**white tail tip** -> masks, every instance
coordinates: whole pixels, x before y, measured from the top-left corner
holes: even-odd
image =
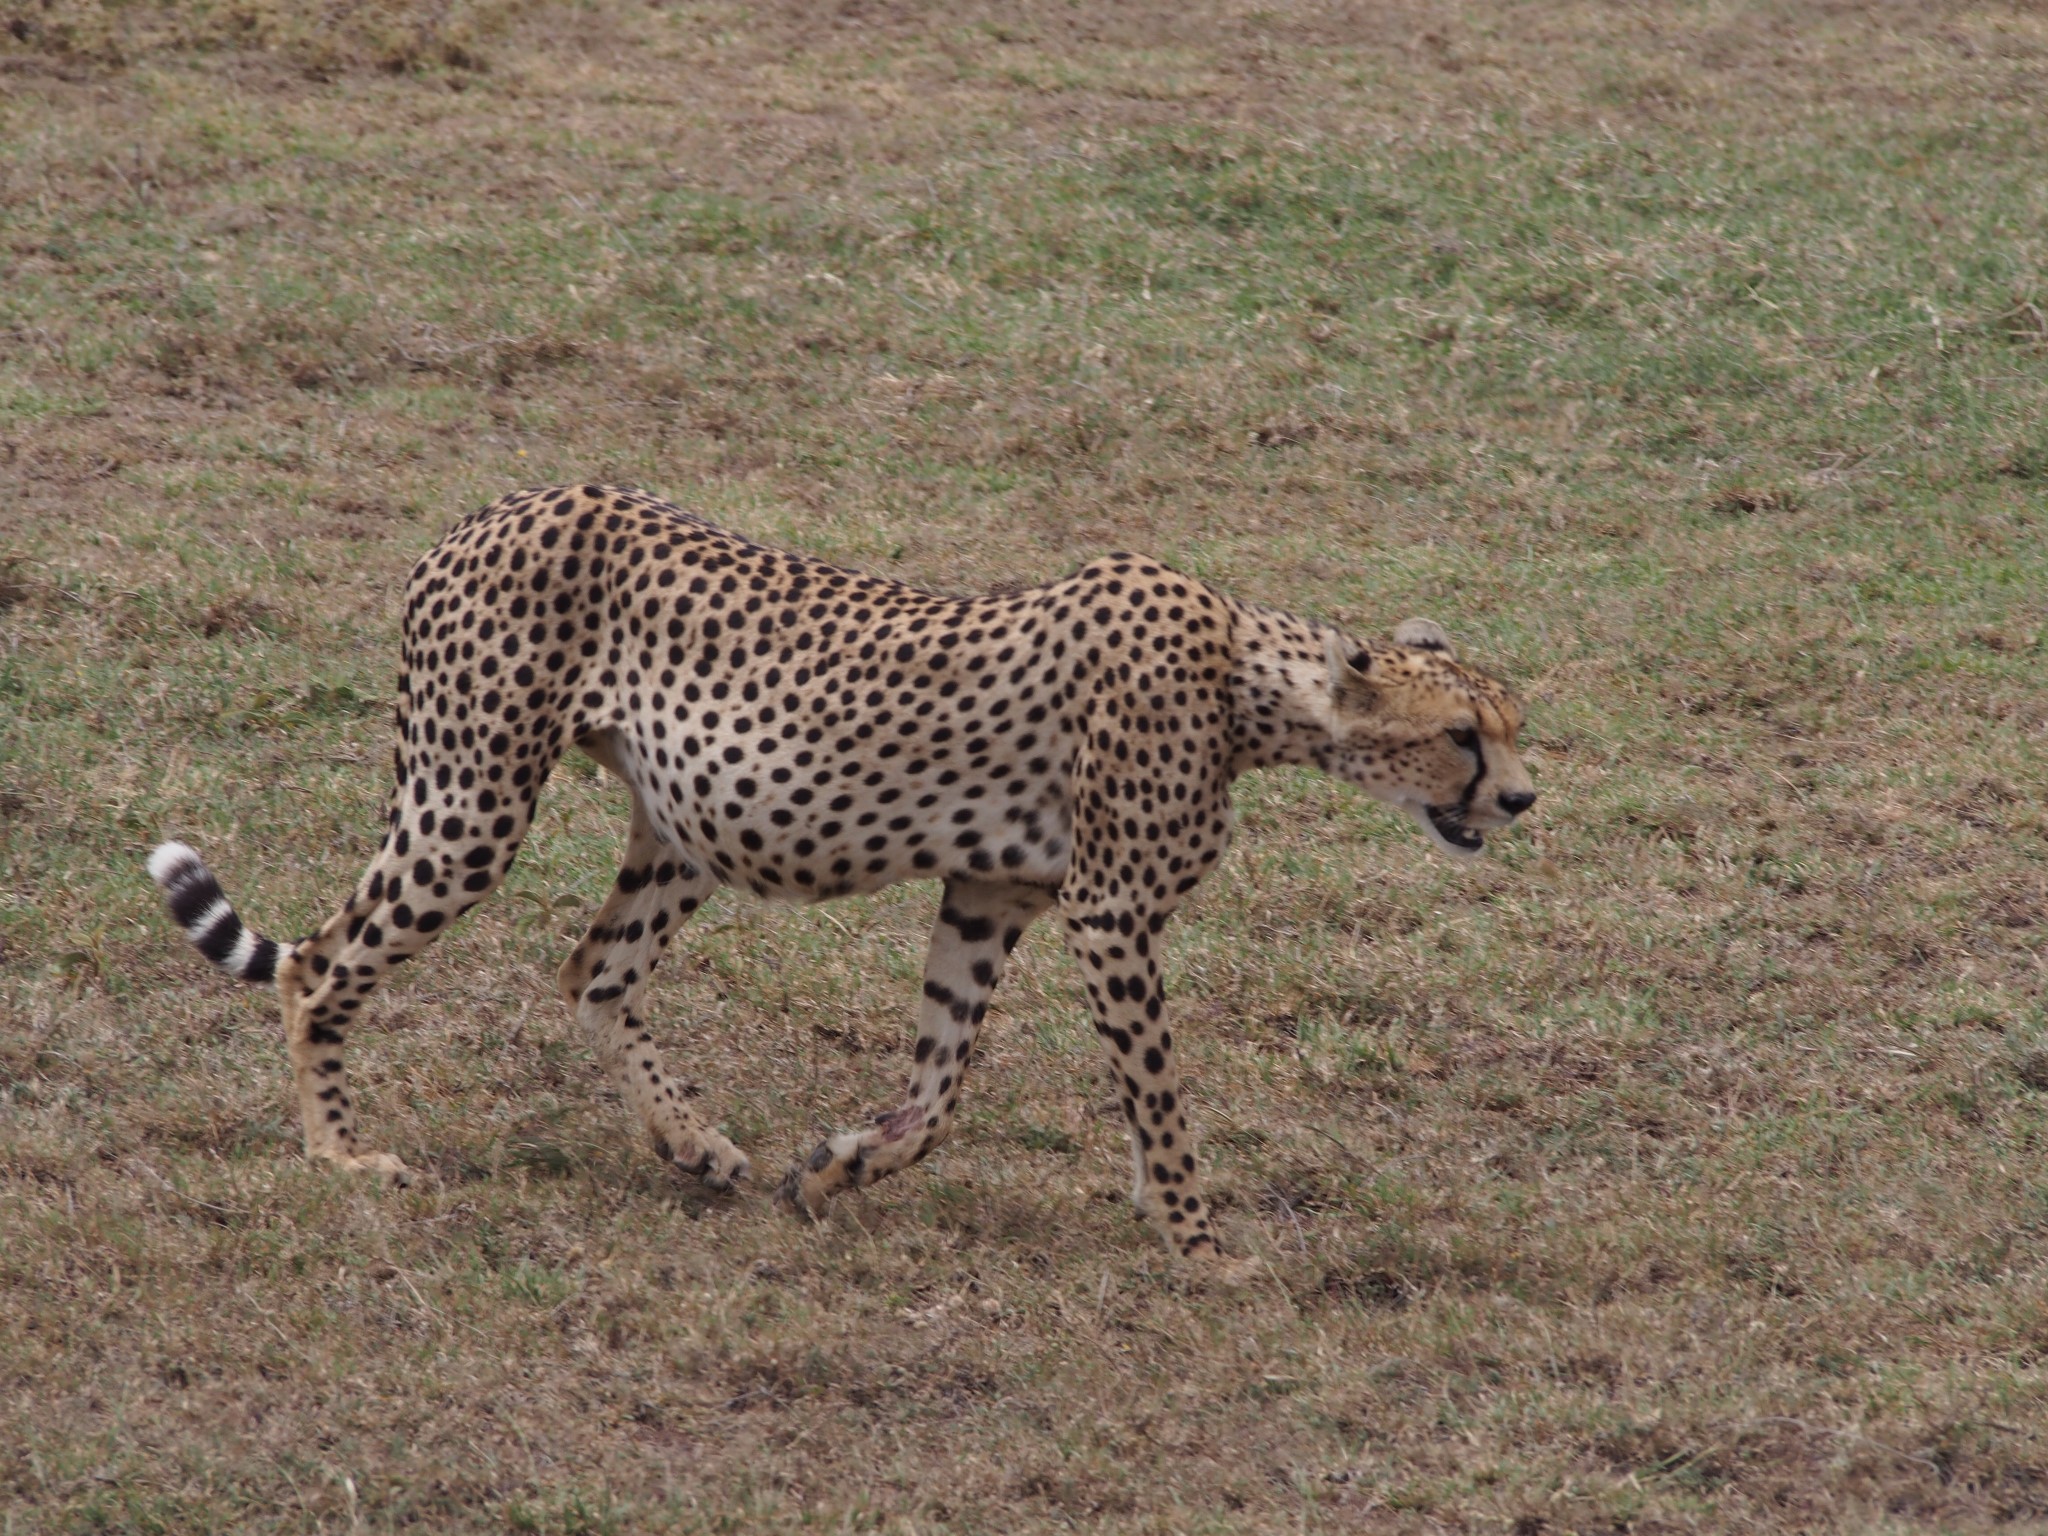
[[[154,850],[147,861],[147,870],[152,879],[160,885],[165,884],[177,870],[189,864],[196,864],[200,862],[196,851],[182,842],[173,840],[163,843]]]

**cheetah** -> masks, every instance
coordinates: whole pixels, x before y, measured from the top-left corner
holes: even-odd
[[[277,986],[308,1156],[404,1183],[405,1164],[361,1145],[342,1058],[345,1036],[376,985],[502,883],[527,833],[543,781],[572,744],[629,787],[633,808],[616,884],[558,974],[558,989],[663,1161],[723,1190],[748,1172],[748,1160],[699,1110],[658,1049],[644,1010],[650,973],[687,918],[724,884],[770,899],[815,902],[922,878],[942,882],[918,1006],[912,1069],[899,1104],[825,1140],[781,1182],[780,1199],[815,1218],[833,1196],[914,1164],[948,1140],[978,1032],[1008,957],[1034,919],[1056,906],[1130,1134],[1134,1205],[1182,1258],[1212,1265],[1222,1250],[1199,1180],[1160,972],[1166,922],[1223,855],[1232,831],[1231,782],[1254,767],[1309,763],[1412,815],[1439,850],[1466,856],[1532,806],[1536,794],[1516,748],[1523,707],[1500,682],[1457,661],[1437,624],[1410,619],[1386,641],[1358,642],[1327,624],[1238,601],[1140,554],[1108,554],[1049,584],[990,597],[947,597],[761,545],[635,489],[588,485],[514,492],[465,519],[415,565],[406,588],[393,789],[383,843],[341,908],[308,937],[280,944],[245,926],[196,852],[167,841],[147,867],[199,951],[242,982]]]

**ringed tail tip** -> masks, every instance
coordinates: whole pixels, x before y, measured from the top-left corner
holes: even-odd
[[[274,981],[280,946],[246,926],[228,901],[217,879],[190,846],[174,840],[159,845],[147,859],[148,873],[163,892],[172,915],[199,952],[238,979],[253,985]]]
[[[167,888],[182,868],[188,865],[203,867],[195,850],[181,841],[169,840],[158,846],[151,854],[147,862],[148,873],[156,883]]]

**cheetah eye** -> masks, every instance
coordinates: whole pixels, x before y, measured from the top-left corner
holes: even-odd
[[[1454,744],[1463,750],[1477,755],[1480,751],[1480,743],[1477,731],[1470,727],[1449,729],[1446,734]]]

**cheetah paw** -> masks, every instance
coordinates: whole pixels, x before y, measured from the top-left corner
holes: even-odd
[[[1238,1255],[1227,1255],[1212,1240],[1199,1243],[1182,1251],[1178,1270],[1187,1280],[1203,1286],[1238,1289],[1247,1285],[1259,1274],[1261,1266],[1255,1258]]]
[[[394,1155],[378,1152],[372,1152],[349,1156],[338,1156],[330,1159],[334,1166],[345,1171],[372,1175],[391,1188],[407,1188],[415,1181],[413,1171]]]
[[[750,1160],[735,1149],[728,1149],[722,1158],[711,1159],[697,1176],[708,1189],[719,1192],[728,1191],[748,1176],[751,1168]]]
[[[1193,1276],[1201,1285],[1239,1291],[1251,1284],[1260,1272],[1261,1267],[1256,1260],[1248,1257],[1219,1256],[1214,1262],[1199,1262],[1191,1267]]]
[[[694,1176],[708,1188],[716,1192],[725,1192],[748,1175],[751,1166],[748,1158],[728,1141],[714,1135],[699,1143],[686,1143],[679,1149],[662,1137],[655,1138],[654,1149],[657,1156],[665,1163],[679,1171]]]

